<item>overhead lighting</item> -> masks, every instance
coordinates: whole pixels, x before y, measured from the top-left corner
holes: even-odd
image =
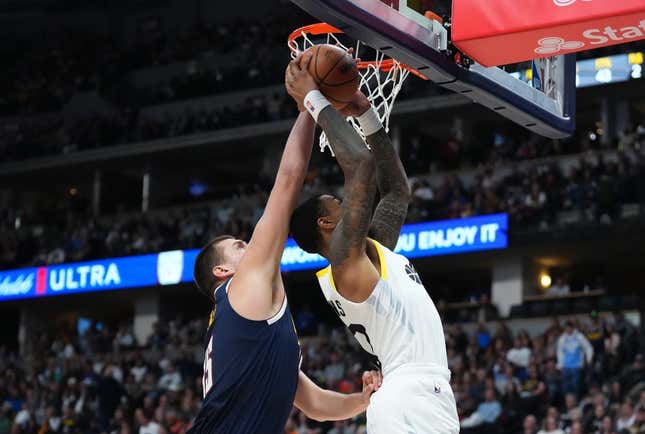
[[[552,282],[552,280],[551,276],[547,273],[542,272],[544,273],[540,273],[539,279],[539,283],[542,288],[545,289],[550,287]]]

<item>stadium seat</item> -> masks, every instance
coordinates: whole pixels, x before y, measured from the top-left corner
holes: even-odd
[[[554,300],[549,302],[551,313],[558,315],[565,315],[571,312],[570,300],[563,299],[565,300]]]
[[[573,301],[572,306],[572,310],[576,313],[586,313],[591,311],[595,309],[597,305],[597,300],[588,298],[580,298],[582,299],[577,299]]]
[[[621,217],[624,218],[637,217],[640,213],[640,204],[626,204],[622,206],[621,211]]]
[[[551,314],[550,310],[550,306],[548,302],[544,301],[536,301],[530,303],[528,309],[530,316],[538,317],[543,316],[548,316]]]
[[[510,310],[510,317],[513,318],[520,318],[527,315],[527,310],[524,304],[520,304],[518,305],[513,305]]]
[[[621,301],[619,297],[613,296],[605,296],[600,299],[598,305],[599,311],[615,311],[620,309]]]

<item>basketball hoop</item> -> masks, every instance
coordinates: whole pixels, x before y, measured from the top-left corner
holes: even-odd
[[[360,59],[357,64],[361,77],[359,88],[367,97],[377,112],[386,132],[389,132],[389,118],[395,101],[402,87],[403,83],[410,73],[428,81],[428,78],[416,70],[389,57],[375,49],[374,60],[364,60],[361,56],[361,46],[365,52],[366,45],[357,39],[352,55],[356,59]],[[344,32],[326,23],[317,23],[296,29],[288,36],[288,45],[291,51],[291,57],[296,58],[298,54],[320,43],[337,45],[348,51],[350,49],[338,39]],[[348,120],[364,140],[365,136],[357,121],[350,116]],[[324,132],[320,136],[319,143],[321,151],[330,146]]]

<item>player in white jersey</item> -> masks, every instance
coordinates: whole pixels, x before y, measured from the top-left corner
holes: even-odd
[[[345,178],[343,201],[329,195],[318,195],[303,203],[293,214],[290,227],[294,240],[306,251],[320,254],[329,260],[330,266],[317,274],[326,299],[366,351],[378,361],[384,375],[381,389],[373,394],[367,412],[368,434],[401,434],[456,433],[460,431],[455,401],[451,388],[442,323],[435,307],[415,270],[406,258],[393,252],[406,216],[410,195],[408,183],[402,164],[370,103],[362,93],[358,92],[351,103],[342,110],[343,115],[357,117],[372,151],[370,152],[359,135],[317,89],[316,83],[307,75],[301,75],[298,80],[287,80],[287,88],[298,103],[306,108],[325,132]],[[378,187],[380,199],[374,211],[373,204]]]

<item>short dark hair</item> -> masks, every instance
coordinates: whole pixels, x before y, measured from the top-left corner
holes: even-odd
[[[320,199],[321,195],[316,195],[306,200],[293,211],[290,223],[290,229],[291,235],[301,249],[309,253],[319,253],[319,246],[320,236],[317,223],[318,218],[324,215],[325,210]]]
[[[217,245],[220,242],[227,239],[235,239],[230,235],[222,235],[213,239],[201,249],[196,258],[194,268],[194,279],[199,291],[212,301],[214,301],[213,291],[215,286],[219,280],[213,275],[212,271],[213,267],[221,263],[223,259]]]

